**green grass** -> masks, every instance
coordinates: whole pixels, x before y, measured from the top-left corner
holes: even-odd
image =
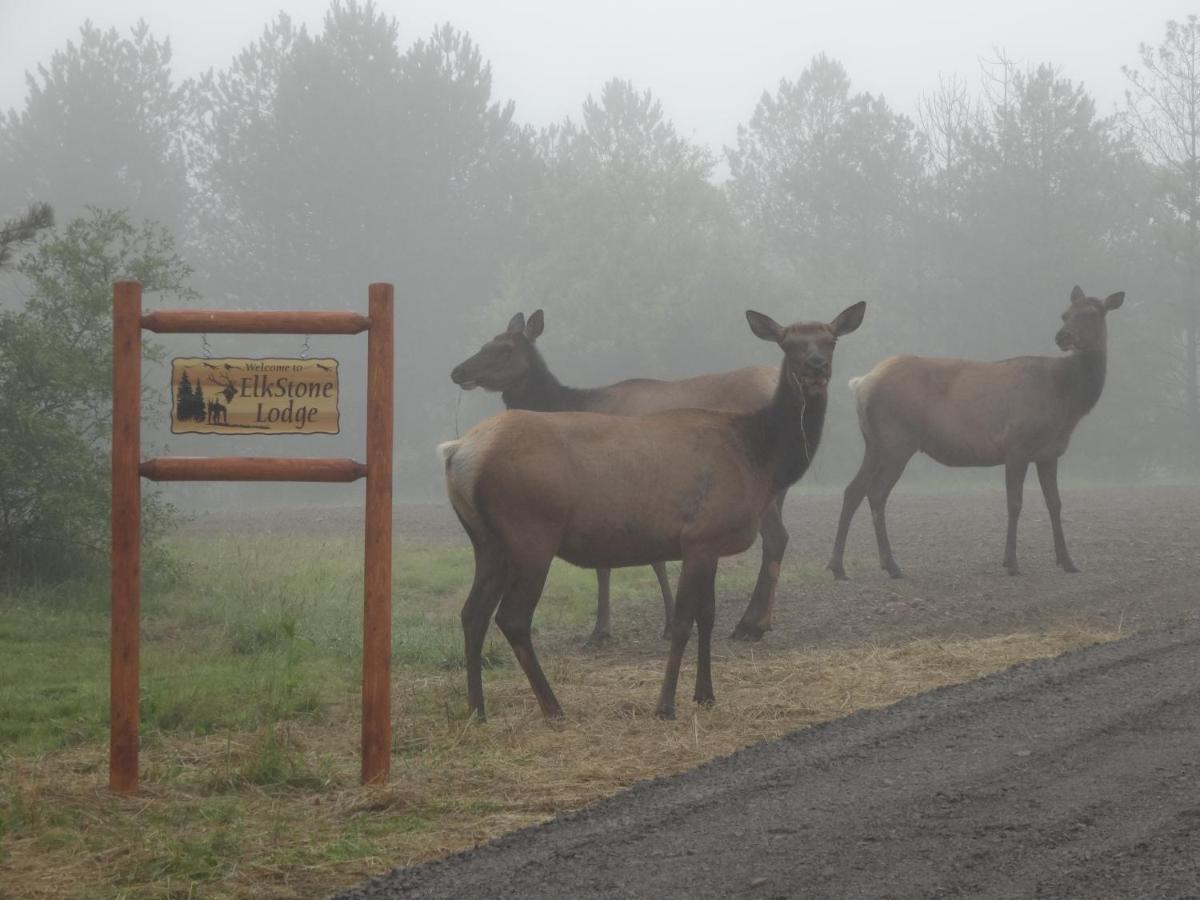
[[[160,734],[203,735],[227,730],[252,731],[283,719],[318,714],[326,703],[356,689],[361,665],[362,547],[356,539],[290,533],[233,535],[180,534],[169,539],[167,549],[181,573],[165,586],[147,579],[142,604],[142,732],[147,741]],[[107,581],[0,595],[0,755],[36,753],[102,739],[106,733],[109,629]],[[473,560],[468,546],[404,546],[394,558],[393,664],[431,673],[462,668],[463,654],[458,612],[472,579]],[[595,613],[595,573],[555,562],[534,622],[538,630],[587,633]],[[616,605],[632,597],[657,606],[658,585],[649,567],[614,571],[611,590]],[[719,589],[748,592],[757,574],[757,553],[722,564]],[[512,654],[494,630],[485,648],[485,661],[492,667],[512,666]],[[782,575],[784,585],[822,577],[817,570],[788,565]],[[677,565],[670,565],[672,583],[677,579]]]

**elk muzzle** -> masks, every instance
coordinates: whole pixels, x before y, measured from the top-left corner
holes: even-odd
[[[450,375],[452,381],[461,388],[465,390],[471,390],[478,386],[478,382],[470,377],[466,369],[468,363],[462,363],[454,368]]]

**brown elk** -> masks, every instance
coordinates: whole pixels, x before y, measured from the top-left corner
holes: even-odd
[[[500,394],[507,408],[545,412],[578,411],[626,415],[636,415],[678,408],[700,408],[749,413],[769,403],[778,380],[778,370],[770,367],[754,367],[674,381],[638,378],[588,390],[564,386],[551,372],[535,343],[544,330],[544,314],[539,308],[526,320],[522,313],[515,314],[504,331],[451,371],[451,379],[466,390],[477,386]],[[781,517],[786,490],[780,492],[762,517],[762,564],[748,607],[732,634],[735,639],[758,640],[771,626],[779,568],[789,537]],[[596,622],[588,643],[598,643],[610,637],[611,610],[609,598],[610,568],[597,568],[598,590]],[[650,563],[660,585],[664,608],[664,637],[669,637],[673,600],[664,562]]]
[[[882,361],[866,375],[850,382],[857,395],[858,416],[866,447],[861,467],[846,489],[832,556],[828,566],[839,580],[846,578],[842,557],[851,520],[865,495],[871,508],[881,567],[894,577],[903,577],[891,551],[885,520],[886,500],[912,456],[919,450],[946,466],[1005,466],[1008,512],[1008,527],[1003,565],[1011,575],[1019,574],[1016,553],[1016,531],[1028,465],[1035,462],[1051,523],[1057,564],[1069,573],[1078,571],[1067,550],[1061,520],[1061,502],[1057,482],[1058,459],[1064,454],[1075,426],[1100,398],[1106,375],[1106,313],[1121,307],[1125,292],[1114,293],[1103,301],[1089,297],[1076,285],[1055,340],[1060,350],[1071,351],[1067,357],[1022,357],[996,362],[898,356]]]
[[[461,439],[441,445],[450,500],[474,547],[476,566],[473,584],[462,611],[469,705],[474,714],[484,719],[480,652],[493,611],[547,718],[561,716],[561,709],[540,666],[531,642],[531,621],[554,556],[584,568],[604,568],[643,565],[662,560],[682,560],[666,673],[657,709],[659,717],[672,717],[680,662],[694,622],[698,625],[699,643],[695,701],[713,703],[710,651],[715,612],[714,582],[719,558],[743,552],[754,542],[763,514],[780,494],[804,474],[820,441],[836,338],[858,328],[866,306],[858,302],[829,323],[808,323],[782,327],[763,314],[746,312],[754,335],[778,344],[785,353],[771,400],[753,414],[685,408],[633,417],[574,412],[544,413],[510,410],[478,424]]]

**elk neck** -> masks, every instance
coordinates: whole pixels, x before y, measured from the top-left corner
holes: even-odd
[[[1074,416],[1081,417],[1090,411],[1096,404],[1102,392],[1106,376],[1106,344],[1102,341],[1098,346],[1076,351],[1061,361],[1064,375],[1063,379],[1064,397],[1068,409]]]
[[[755,465],[765,467],[770,473],[772,492],[788,487],[800,479],[809,467],[820,443],[827,406],[827,391],[804,392],[793,374],[790,362],[786,358],[781,365],[779,381],[772,399],[767,405],[744,418],[744,434],[750,457]]]
[[[588,400],[596,391],[578,389],[565,386],[553,375],[538,350],[533,348],[528,369],[521,379],[503,391],[501,396],[506,408],[543,412],[583,410],[587,407]]]

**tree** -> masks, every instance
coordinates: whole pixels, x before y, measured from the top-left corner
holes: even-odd
[[[139,280],[147,292],[161,291],[185,299],[192,295],[186,284],[190,271],[175,253],[173,241],[163,229],[149,225],[134,227],[123,212],[90,210],[57,233],[47,233],[16,267],[29,285],[28,300],[18,312],[0,312],[0,474],[0,570],[8,579],[58,579],[102,568],[106,556],[110,489],[108,451],[111,428],[111,284],[124,277]],[[165,522],[167,507],[146,493],[144,515],[147,536],[153,537]],[[146,346],[147,357],[158,358],[154,347]]]
[[[1081,85],[1061,76],[1052,66],[1042,65],[1026,70],[1006,69],[1002,90],[993,90],[977,124],[966,131],[961,187],[954,214],[960,242],[943,275],[961,285],[964,315],[953,318],[948,331],[960,355],[991,357],[1046,343],[1046,329],[1074,283],[1091,280],[1110,284],[1130,277],[1129,266],[1137,260],[1141,212],[1136,149],[1114,117],[1098,117],[1091,97]]]
[[[500,268],[522,242],[539,172],[530,134],[513,123],[513,106],[493,100],[490,68],[469,36],[446,26],[401,52],[396,23],[372,3],[348,0],[331,4],[319,34],[310,35],[281,14],[227,69],[202,77],[195,96],[193,157],[202,199],[200,239],[190,254],[202,262],[204,292],[274,305],[298,306],[354,303],[370,280],[395,280],[400,299],[421,312],[403,316],[406,351],[397,357],[398,412],[414,426],[405,432],[415,437],[428,414],[428,372],[443,365],[465,313],[494,293]],[[348,383],[346,397],[360,396]]]
[[[203,395],[202,386],[198,380],[192,388],[190,403],[191,417],[194,421],[203,422],[206,420],[206,402]]]
[[[194,398],[190,379],[186,371],[181,376],[177,391],[175,417],[180,420],[191,419],[194,414]]]
[[[23,215],[0,226],[0,268],[4,267],[13,258],[13,254],[20,246],[28,243],[35,239],[38,233],[53,226],[53,211],[48,203],[34,203]]]
[[[483,327],[489,330],[517,309],[547,308],[554,334],[554,353],[571,356],[574,364],[563,376],[578,382],[609,380],[634,374],[688,375],[747,356],[730,351],[724,336],[738,330],[749,274],[739,235],[722,194],[710,181],[714,163],[711,153],[679,136],[660,104],[648,91],[639,91],[630,83],[616,78],[584,102],[579,122],[569,119],[543,133],[540,144],[547,172],[528,252],[507,268],[501,300]],[[689,347],[689,356],[662,352],[667,347]]]
[[[1200,20],[1193,14],[1183,22],[1168,21],[1163,42],[1156,47],[1140,44],[1140,68],[1122,67],[1130,85],[1127,94],[1128,111],[1147,157],[1152,163],[1169,214],[1160,221],[1159,237],[1173,268],[1184,275],[1170,291],[1179,297],[1183,338],[1183,387],[1186,415],[1190,423],[1195,448],[1200,448]]]
[[[170,42],[156,40],[142,21],[125,37],[84,22],[78,44],[70,42],[34,74],[26,74],[28,92],[23,111],[0,116],[0,210],[23,205],[38,197],[47,201],[66,219],[81,213],[86,206],[130,209],[135,216],[152,218],[175,232],[182,230],[188,192],[183,142],[188,84],[176,85],[172,80]]]
[[[794,81],[782,80],[776,94],[764,93],[748,124],[739,128],[736,148],[727,150],[731,176],[729,190],[736,209],[766,251],[766,262],[803,297],[818,297],[835,309],[860,299],[872,300],[871,322],[889,334],[901,334],[912,325],[904,314],[918,288],[920,268],[914,214],[923,180],[924,147],[910,119],[893,111],[882,97],[852,92],[849,77],[841,64],[821,54]]]

